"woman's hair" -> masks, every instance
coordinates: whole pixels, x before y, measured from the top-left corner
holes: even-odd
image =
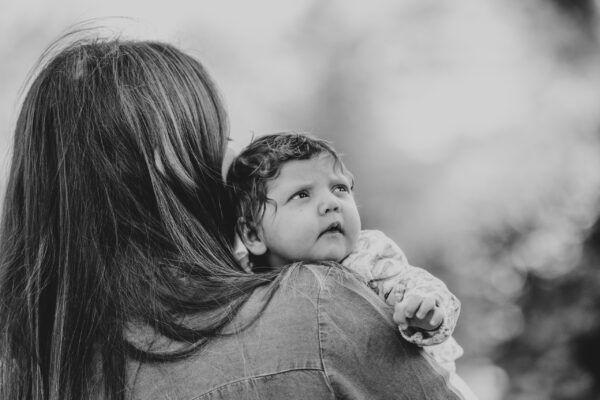
[[[15,129],[13,154],[0,231],[0,399],[71,400],[96,397],[114,399],[125,398],[127,356],[146,362],[171,360],[188,355],[221,331],[255,287],[273,278],[246,273],[237,265],[230,251],[234,220],[231,201],[221,180],[221,167],[228,137],[227,118],[213,81],[199,62],[170,45],[158,42],[88,39],[72,43],[42,63],[25,96]],[[148,326],[164,337],[184,343],[175,352],[159,353],[126,338],[129,324]],[[218,312],[210,324],[199,327],[183,323],[185,315],[212,310]]]

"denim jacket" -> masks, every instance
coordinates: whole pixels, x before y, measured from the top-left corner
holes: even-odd
[[[448,385],[446,372],[438,368],[422,350],[403,339],[391,318],[391,309],[365,285],[350,273],[338,266],[318,266],[301,264],[287,269],[279,287],[258,319],[241,332],[211,340],[201,351],[183,360],[159,364],[142,364],[130,363],[129,394],[125,398],[141,399],[231,400],[264,399],[304,400],[335,399],[377,400],[382,399],[461,399]],[[232,324],[244,324],[260,307],[268,286],[256,290],[237,316]]]

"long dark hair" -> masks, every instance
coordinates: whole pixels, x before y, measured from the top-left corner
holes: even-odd
[[[220,177],[228,134],[227,118],[216,88],[201,63],[170,45],[159,42],[87,39],[69,44],[40,65],[24,99],[15,129],[13,155],[0,230],[0,399],[71,400],[94,397],[113,399],[124,398],[127,356],[148,362],[170,360],[188,355],[221,331],[255,287],[272,278],[245,273],[236,263],[230,252],[234,221],[231,203]],[[187,344],[174,351],[160,354],[127,339],[126,328],[131,323],[150,327],[164,337]],[[217,317],[201,328],[184,324],[181,319],[188,314],[217,309]]]

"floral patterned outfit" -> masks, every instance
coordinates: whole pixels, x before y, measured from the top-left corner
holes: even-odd
[[[441,365],[450,370],[455,371],[454,361],[463,354],[463,350],[451,336],[455,328],[460,311],[460,302],[447,288],[444,283],[423,269],[409,265],[406,257],[402,250],[389,238],[381,232],[376,230],[363,230],[353,251],[343,260],[342,264],[360,276],[385,302],[391,306],[402,300],[403,296],[414,294],[425,296],[433,295],[437,299],[437,304],[444,311],[445,317],[440,327],[432,331],[427,331],[410,327],[400,331],[403,337],[408,341],[422,347],[430,355]]]
[[[460,311],[460,302],[448,289],[444,283],[423,269],[410,265],[403,251],[393,241],[380,231],[374,230],[362,230],[359,239],[352,252],[342,261],[343,265],[355,273],[391,307],[405,296],[412,295],[429,296],[433,294],[437,304],[444,312],[445,316],[443,322],[437,329],[430,331],[410,327],[399,330],[404,339],[421,347],[423,351],[433,359],[435,363],[449,372],[449,380],[452,385],[465,399],[476,400],[477,398],[468,386],[456,373],[455,361],[463,355],[463,349],[452,336]]]

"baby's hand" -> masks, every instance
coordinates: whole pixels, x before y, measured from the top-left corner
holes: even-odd
[[[445,317],[444,312],[438,304],[436,299],[431,296],[424,296],[413,294],[408,294],[402,298],[399,302],[395,303],[394,310],[393,319],[400,329],[404,330],[410,327],[426,330],[435,330],[441,325]]]

